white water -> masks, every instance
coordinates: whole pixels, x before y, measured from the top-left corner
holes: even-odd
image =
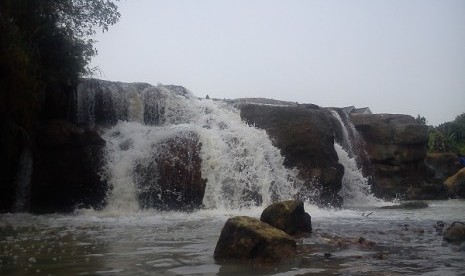
[[[342,187],[338,194],[344,199],[344,207],[382,206],[391,204],[375,197],[372,193],[368,178],[364,176],[362,170],[357,162],[354,147],[355,141],[351,138],[360,139],[354,126],[349,121],[350,128],[350,132],[346,125],[336,110],[331,110],[332,115],[339,121],[343,135],[343,141],[342,142],[344,146],[336,142],[333,144],[340,163],[344,166],[344,173],[342,181]]]
[[[336,142],[334,146],[339,159],[339,163],[344,166],[344,173],[342,181],[342,187],[338,194],[344,199],[344,207],[355,207],[378,206],[389,205],[389,203],[375,197],[372,192],[368,179],[364,177],[362,171],[358,168],[356,160],[350,157],[348,153]]]
[[[352,140],[350,137],[349,131],[347,127],[345,125],[342,119],[339,114],[336,110],[330,109],[332,110],[330,110],[332,114],[338,121],[341,127],[342,132],[343,136],[342,138],[343,138],[342,144],[343,146],[349,154],[349,156],[354,156],[354,153]]]
[[[139,96],[133,92],[127,93],[129,105],[128,117],[132,122],[120,121],[114,126],[106,130],[103,137],[107,142],[106,151],[106,163],[104,175],[112,186],[108,199],[107,211],[122,212],[134,212],[140,209],[137,197],[138,191],[138,176],[135,168],[137,164],[154,160],[153,155],[162,150],[157,148],[163,141],[189,133],[197,133],[201,144],[202,176],[207,182],[203,204],[209,209],[238,209],[246,207],[269,204],[273,201],[293,198],[296,193],[296,189],[299,183],[296,177],[296,172],[285,168],[279,150],[272,145],[265,131],[246,124],[242,121],[237,110],[223,103],[210,100],[199,100],[189,93],[180,94],[166,86],[148,87]],[[159,125],[146,125],[142,123],[144,100],[146,105],[157,105],[157,111],[163,105],[163,112],[159,116]],[[157,93],[156,99],[150,96]]]

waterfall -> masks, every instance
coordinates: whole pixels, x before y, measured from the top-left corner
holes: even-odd
[[[334,147],[339,159],[339,163],[344,166],[344,173],[342,181],[342,187],[338,194],[344,199],[344,206],[348,207],[373,206],[378,206],[385,205],[384,201],[375,197],[372,192],[368,179],[364,177],[362,172],[359,168],[355,159],[349,156],[348,152],[339,144],[335,142]]]
[[[135,211],[146,208],[140,196],[149,192],[160,198],[162,197],[161,176],[151,168],[156,168],[163,156],[168,154],[169,141],[175,139],[193,141],[193,137],[199,137],[197,142],[200,147],[201,173],[206,182],[203,204],[206,208],[237,209],[269,204],[274,201],[293,198],[300,184],[296,171],[286,169],[283,164],[284,159],[277,148],[273,146],[265,131],[248,125],[241,120],[238,110],[223,102],[196,98],[188,90],[178,86],[112,83],[93,80],[81,85],[78,96],[77,119],[78,123],[92,125],[100,123],[105,126],[103,137],[107,142],[105,152],[106,164],[102,175],[111,186],[107,196],[108,210],[124,210]],[[105,118],[98,117],[104,112]],[[195,165],[187,163],[187,167]]]
[[[368,160],[367,154],[364,148],[364,144],[362,139],[351,122],[346,113],[343,113],[345,117],[344,121],[336,110],[330,109],[332,115],[336,118],[340,125],[342,132],[342,139],[341,143],[334,142],[334,147],[339,159],[339,163],[344,166],[344,173],[342,181],[342,187],[338,194],[343,198],[345,206],[372,206],[385,205],[384,201],[375,197],[372,192],[369,178],[364,175],[361,159]]]
[[[330,109],[331,112],[334,118],[336,118],[339,123],[341,127],[342,133],[342,139],[341,144],[348,154],[353,157],[354,156],[353,143],[353,139],[351,139],[351,133],[353,137],[353,133],[354,132],[350,133],[344,122],[339,114],[336,110]]]
[[[25,212],[29,211],[30,189],[31,183],[31,179],[33,167],[33,162],[31,149],[26,145],[21,152],[20,158],[18,164],[16,179],[16,198],[13,210],[16,212]]]

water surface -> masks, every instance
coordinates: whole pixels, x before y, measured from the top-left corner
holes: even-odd
[[[314,234],[299,239],[299,256],[287,262],[270,266],[257,266],[240,262],[216,263],[213,258],[213,252],[221,230],[227,218],[236,215],[260,216],[262,208],[249,209],[240,211],[204,210],[192,213],[182,213],[149,211],[130,213],[110,213],[82,210],[73,215],[54,215],[4,214],[0,216],[0,275],[227,275],[240,273],[244,275],[401,275],[460,275],[464,270],[465,245],[446,244],[435,227],[438,220],[448,223],[458,220],[464,221],[465,203],[462,199],[443,201],[429,201],[430,208],[415,210],[386,210],[375,207],[353,208],[341,210],[325,210],[309,205],[305,208],[312,216]]]

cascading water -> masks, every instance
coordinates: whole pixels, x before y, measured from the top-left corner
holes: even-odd
[[[341,145],[345,148],[347,153],[351,156],[354,156],[353,145],[352,140],[350,137],[349,131],[347,127],[344,125],[346,125],[339,114],[336,110],[330,109],[332,110],[330,110],[334,118],[336,118],[339,123],[341,127],[342,133],[342,138]]]
[[[348,123],[350,127],[350,131],[336,110],[331,110],[332,115],[337,119],[341,127],[343,136],[341,141],[342,145],[336,142],[334,143],[334,147],[339,159],[339,163],[344,166],[344,173],[342,181],[342,187],[338,194],[344,199],[344,206],[348,207],[361,206],[377,206],[386,205],[386,202],[375,197],[372,193],[368,178],[364,176],[361,168],[356,159],[357,155],[354,153],[356,152],[353,139],[350,137],[360,138],[353,124]]]
[[[342,187],[338,194],[344,199],[344,206],[347,207],[376,206],[386,205],[386,202],[375,197],[371,191],[371,187],[367,178],[363,176],[362,172],[359,168],[355,159],[350,157],[348,153],[344,150],[342,146],[335,142],[334,147],[339,159],[339,163],[344,166],[344,173],[342,181]]]
[[[299,184],[294,171],[285,168],[279,150],[272,145],[265,131],[249,126],[242,121],[237,110],[224,103],[211,100],[199,100],[182,87],[170,86],[146,86],[139,90],[127,83],[120,86],[111,86],[101,93],[105,98],[99,100],[111,103],[115,106],[107,116],[111,119],[116,118],[120,120],[113,126],[105,130],[103,137],[107,142],[106,151],[106,165],[103,175],[112,186],[107,199],[108,205],[107,209],[136,211],[142,208],[137,195],[144,189],[139,182],[144,181],[139,169],[141,164],[157,162],[156,156],[164,151],[164,142],[175,137],[184,136],[188,133],[195,133],[201,145],[202,177],[207,180],[203,204],[207,208],[234,209],[268,204],[275,200],[288,199],[296,194],[296,188]],[[93,108],[84,107],[77,116],[81,123],[93,124],[97,121],[95,117],[98,110],[95,96],[83,95],[79,102],[85,103]],[[161,197],[160,187],[149,187],[154,191]],[[93,89],[105,89],[94,84]],[[80,93],[86,93],[83,88]]]

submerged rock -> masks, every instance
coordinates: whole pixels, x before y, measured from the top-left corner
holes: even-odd
[[[233,259],[267,263],[271,262],[282,261],[296,254],[296,243],[294,239],[286,233],[263,222],[257,219],[245,216],[237,216],[227,220],[222,230],[214,252],[214,258],[217,260],[224,260]]]
[[[445,186],[449,195],[451,196],[465,198],[465,168],[462,168],[462,169],[452,176],[446,179],[444,183]]]
[[[452,242],[458,242],[465,241],[465,224],[461,222],[455,222],[448,228],[447,228],[445,232],[443,237],[445,241]]]
[[[311,217],[309,214],[305,212],[304,207],[304,203],[299,200],[289,200],[275,203],[269,206],[262,212],[260,220],[287,233],[291,235],[308,232],[312,232]]]

